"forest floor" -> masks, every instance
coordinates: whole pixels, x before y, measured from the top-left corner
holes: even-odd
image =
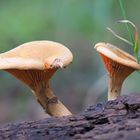
[[[0,127],[0,140],[140,140],[140,94],[130,94],[132,95],[128,95],[120,97],[116,100],[112,101],[108,101],[105,105],[99,104],[95,105],[97,106],[92,106],[88,107],[85,111],[80,114],[71,116],[57,118],[57,117],[46,118],[41,120],[24,122],[4,125]]]

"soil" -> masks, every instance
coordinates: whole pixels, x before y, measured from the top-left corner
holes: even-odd
[[[117,100],[112,101],[108,101],[105,105],[99,104],[95,105],[97,106],[92,106],[88,107],[85,111],[80,114],[71,116],[57,118],[57,117],[46,118],[41,120],[24,122],[12,124],[8,124],[3,126],[0,126],[0,140],[140,140],[140,94],[130,94],[132,95],[119,97]]]

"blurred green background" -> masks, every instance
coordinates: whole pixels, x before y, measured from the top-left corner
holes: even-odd
[[[73,52],[74,58],[73,64],[65,69],[58,70],[51,82],[54,92],[67,107],[74,113],[78,113],[85,109],[88,105],[95,104],[98,102],[105,102],[107,94],[107,83],[108,77],[102,61],[93,47],[98,42],[109,42],[120,47],[130,53],[132,53],[132,48],[116,38],[106,30],[106,27],[110,27],[126,38],[128,38],[125,25],[116,24],[115,21],[123,19],[119,3],[117,0],[23,0],[12,0],[8,1],[4,0],[0,0],[0,51],[1,53],[9,50],[23,43],[35,40],[50,40],[62,43],[66,46]],[[26,120],[32,120],[47,117],[43,110],[37,102],[28,88],[19,81],[9,74],[1,70],[0,75],[0,124],[11,122],[16,122]],[[136,0],[131,1],[129,0],[124,0],[124,5],[128,19],[134,22],[139,29],[140,22],[139,13],[140,1]],[[128,77],[123,86],[122,94],[126,94],[139,92],[140,88],[139,83],[140,75],[136,72]]]

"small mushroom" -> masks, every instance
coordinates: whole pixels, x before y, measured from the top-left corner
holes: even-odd
[[[0,54],[0,69],[2,69],[10,73],[23,82],[29,87],[30,87],[37,100],[47,113],[52,116],[63,116],[70,115],[71,113],[58,99],[53,93],[50,87],[49,82],[53,75],[57,70],[57,69],[65,67],[71,63],[73,58],[73,56],[70,50],[64,46],[58,43],[50,41],[32,41],[34,42],[29,42],[21,45],[7,52]]]
[[[108,95],[108,100],[113,100],[117,98],[121,93],[121,89],[123,82],[126,78],[128,76],[133,72],[140,69],[140,65],[139,65],[134,57],[122,50],[111,44],[107,43],[97,43],[95,46],[95,48],[99,53],[104,62],[104,63],[109,75]]]

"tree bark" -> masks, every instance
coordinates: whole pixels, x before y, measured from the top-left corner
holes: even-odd
[[[97,106],[92,106],[88,107],[85,111],[80,114],[71,116],[59,117],[53,117],[35,121],[31,121],[12,124],[8,124],[0,127],[0,140],[93,140],[91,139],[98,140],[139,140],[140,138],[140,94],[132,94],[128,96],[123,96],[113,101],[108,101],[105,105],[99,104],[95,105]]]

